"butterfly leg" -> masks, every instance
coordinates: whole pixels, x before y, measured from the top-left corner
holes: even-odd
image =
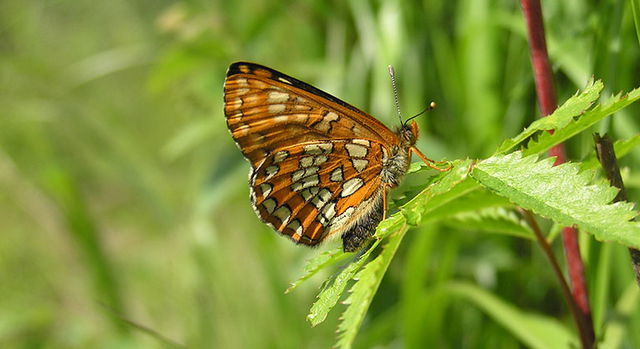
[[[436,166],[435,164],[447,163],[445,162],[447,161],[437,161],[430,159],[423,154],[420,150],[415,147],[410,147],[411,151],[415,153],[419,157],[420,157],[423,162],[428,166],[433,169],[443,172],[450,171],[453,166],[449,164],[446,168],[441,168]]]
[[[387,200],[388,186],[389,185],[385,184],[383,186],[383,195],[382,193],[383,199],[382,208],[383,212],[382,216],[382,220],[384,220],[386,219],[387,207]]]

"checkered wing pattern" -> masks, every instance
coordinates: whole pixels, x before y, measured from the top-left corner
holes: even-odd
[[[251,164],[250,186],[252,204],[258,216],[275,230],[302,244],[315,245],[332,236],[342,236],[345,251],[356,251],[370,236],[385,213],[386,188],[398,184],[389,181],[390,161],[399,149],[404,151],[400,171],[403,175],[410,158],[408,148],[403,146],[400,137],[373,117],[342,101],[301,81],[266,67],[251,63],[240,62],[230,65],[224,87],[225,113],[229,130],[243,154]]]

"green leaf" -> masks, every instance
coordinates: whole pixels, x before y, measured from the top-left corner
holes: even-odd
[[[374,261],[382,258],[383,267],[377,277],[381,279],[397,247],[395,243],[399,244],[409,222],[416,224],[420,223],[424,214],[461,196],[480,187],[474,180],[467,178],[473,162],[469,160],[456,162],[451,170],[443,174],[441,180],[432,184],[405,205],[400,211],[379,224],[374,235],[375,241],[369,249],[358,259],[344,268],[332,281],[329,285],[320,292],[316,301],[312,306],[307,318],[314,326],[325,320],[329,312],[337,304],[348,284],[365,264],[372,252],[384,238],[389,237],[389,241],[381,253]],[[341,342],[350,343],[361,321],[357,320],[359,316],[363,317],[370,303],[357,302],[360,307],[352,309],[348,314],[350,319],[344,326],[345,335],[348,339],[341,339]],[[357,281],[352,290],[359,296],[354,299],[366,299],[364,295],[365,285],[357,286]],[[310,269],[323,268],[331,259],[319,258]],[[362,275],[367,276],[367,281],[370,274],[358,274],[358,278],[362,279]],[[352,305],[356,303],[351,296]],[[385,253],[390,253],[389,257],[385,257]],[[371,298],[375,294],[375,290],[372,291]]]
[[[342,316],[342,321],[338,327],[339,337],[336,346],[340,348],[351,348],[351,347],[373,298],[402,240],[407,230],[406,225],[391,235],[381,253],[372,261],[365,266],[355,277],[357,281],[350,290],[350,295],[344,302],[348,306]]]
[[[445,224],[459,228],[494,233],[505,234],[530,239],[534,238],[533,233],[528,226],[514,211],[499,207],[491,207],[476,211],[469,211],[460,213],[451,217]]]
[[[579,343],[576,337],[561,323],[553,318],[531,313],[524,312],[520,310],[515,306],[505,302],[494,295],[474,285],[463,283],[451,283],[444,287],[445,291],[463,298],[473,303],[486,313],[497,322],[510,332],[527,347],[544,349],[551,348],[556,348],[560,349],[578,347]]]
[[[536,154],[544,152],[550,148],[586,130],[604,118],[624,108],[634,102],[640,99],[640,88],[637,88],[625,95],[618,95],[613,97],[605,103],[597,106],[583,114],[578,120],[571,123],[568,126],[558,130],[552,134],[546,133],[540,135],[537,140],[530,142],[524,152],[525,155]]]
[[[379,241],[379,240],[374,243],[375,244],[354,262],[349,264],[338,274],[330,285],[322,290],[319,294],[316,301],[312,306],[308,315],[307,316],[307,320],[314,326],[315,326],[324,321],[331,310],[335,306],[342,295],[348,283],[362,266],[363,266],[371,253]]]
[[[304,272],[302,276],[292,283],[288,289],[284,293],[288,293],[292,291],[301,284],[310,278],[314,275],[319,271],[329,266],[339,262],[351,255],[344,253],[342,247],[338,247],[332,250],[325,251],[314,257],[308,260],[304,268]]]
[[[582,230],[593,234],[599,241],[614,241],[630,247],[640,248],[640,223],[629,221],[637,215],[631,203],[621,202],[609,204],[618,192],[603,181],[594,184],[589,184],[592,178],[593,172],[589,171],[579,173],[579,164],[567,163],[553,167],[553,157],[539,161],[537,156],[522,157],[520,151],[511,154],[495,156],[478,163],[471,175],[483,185],[510,200],[518,205],[566,226],[576,225]]]
[[[417,225],[432,211],[439,207],[443,206],[450,202],[471,192],[481,187],[476,182],[468,178],[468,174],[473,163],[471,160],[455,161],[451,170],[447,172],[436,182],[429,186],[406,204],[402,208],[402,213],[405,217],[409,225]]]
[[[466,185],[473,184],[476,189],[472,191],[467,191],[465,195],[459,197],[431,210],[424,218],[423,223],[428,220],[428,222],[441,220],[467,213],[473,213],[477,211],[489,208],[509,207],[513,207],[513,204],[505,198],[496,194],[489,190],[478,185],[478,183],[472,179],[468,179]]]
[[[554,111],[551,115],[539,119],[530,124],[525,130],[515,137],[507,140],[499,147],[496,153],[504,153],[510,150],[530,137],[538,131],[544,131],[561,129],[570,123],[574,117],[582,113],[591,106],[594,101],[598,98],[603,86],[602,82],[598,80],[594,82],[592,81],[588,84],[582,92],[578,92],[570,98],[561,106]]]

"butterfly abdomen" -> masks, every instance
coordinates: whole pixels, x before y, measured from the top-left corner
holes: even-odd
[[[400,146],[395,145],[391,147],[390,155],[389,153],[388,157],[385,151],[383,154],[381,176],[383,182],[393,188],[399,185],[402,179],[406,173],[410,162],[409,150]]]
[[[346,252],[353,252],[361,249],[366,242],[371,238],[377,226],[384,216],[384,210],[382,196],[374,198],[370,205],[364,204],[357,208],[361,213],[360,218],[345,230],[341,237],[343,242],[343,250]]]

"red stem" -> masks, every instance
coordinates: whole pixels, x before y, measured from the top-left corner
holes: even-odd
[[[520,0],[527,26],[530,53],[535,77],[536,90],[542,114],[546,116],[552,113],[557,107],[553,76],[546,47],[545,34],[540,0]],[[584,266],[580,253],[576,228],[566,227],[563,230],[563,240],[572,289],[572,296],[582,316],[576,320],[580,332],[583,347],[590,348],[595,347],[595,337],[584,272]],[[550,156],[556,156],[556,165],[566,162],[566,155],[563,143],[558,145],[549,150]]]

